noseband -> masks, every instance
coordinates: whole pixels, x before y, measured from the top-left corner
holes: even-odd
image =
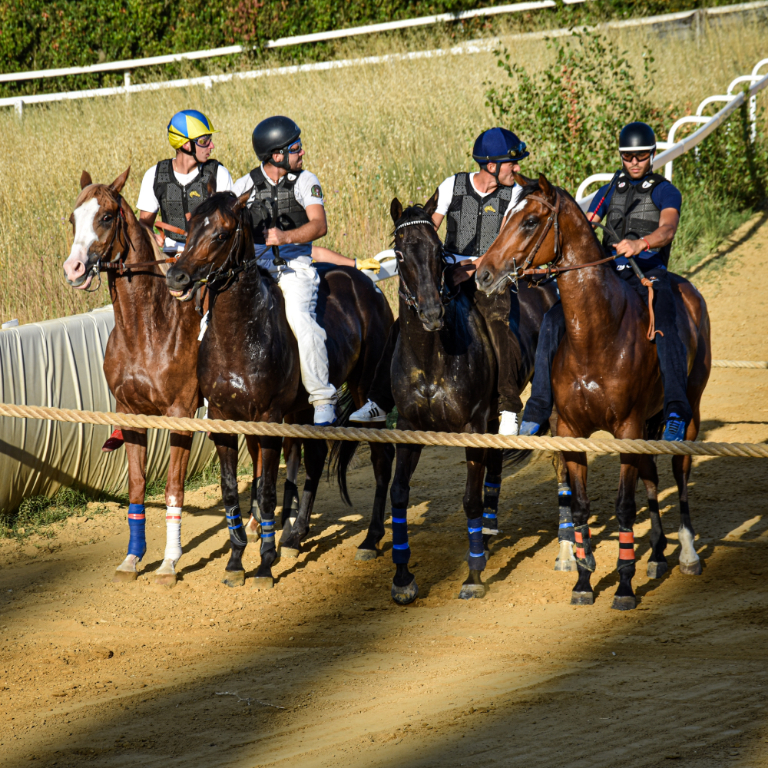
[[[442,267],[439,291],[441,302],[445,305],[449,304],[458,294],[460,289],[457,289],[454,293],[450,293],[447,287],[446,280],[446,272],[451,265],[445,261],[445,253],[441,242],[440,247],[439,257],[443,267]],[[400,280],[400,286],[397,294],[405,301],[407,307],[418,313],[419,307],[418,301],[408,287],[402,272],[398,269]],[[398,231],[406,227],[416,225],[428,225],[434,229],[434,223],[428,219],[420,219],[401,223],[395,227],[394,234],[396,235]],[[399,263],[404,263],[404,255],[401,250],[395,249],[396,256]]]

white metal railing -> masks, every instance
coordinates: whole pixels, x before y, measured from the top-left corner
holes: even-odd
[[[673,161],[686,152],[695,147],[721,125],[737,109],[748,99],[750,107],[749,116],[751,124],[751,135],[753,142],[756,134],[756,95],[768,86],[768,74],[759,76],[760,69],[768,64],[768,59],[763,59],[755,65],[751,75],[737,77],[730,84],[726,95],[722,95],[708,97],[701,102],[695,116],[686,116],[676,121],[670,129],[666,142],[657,142],[658,147],[664,150],[654,158],[653,166],[654,170],[665,167],[665,177],[671,181],[673,170]],[[594,183],[608,181],[613,178],[613,174],[602,173],[591,175],[580,184],[576,194],[576,199],[585,211],[593,199],[594,193],[585,197],[586,190]],[[676,131],[683,125],[692,123],[703,125],[688,137],[680,141],[675,141]],[[708,104],[722,101],[728,102],[715,115],[710,117],[701,114]],[[753,83],[746,94],[743,90],[737,94],[733,94],[733,87],[746,82]]]
[[[452,48],[331,61],[227,74],[178,79],[170,81],[136,84],[131,84],[131,71],[137,67],[243,53],[246,49],[241,46],[232,46],[210,50],[92,65],[84,67],[0,75],[0,82],[106,71],[124,71],[124,86],[56,93],[0,98],[0,107],[14,107],[19,116],[23,115],[24,105],[136,93],[147,91],[203,86],[209,88],[215,84],[237,80],[368,65],[397,61],[485,52],[492,52],[501,42],[497,37],[485,40],[474,40]],[[535,2],[498,6],[459,13],[442,15],[349,29],[270,41],[268,48],[400,28],[392,25],[411,26],[463,19],[475,16],[517,12],[534,8],[555,7],[555,0],[542,0]],[[768,8],[768,0],[757,0],[740,4],[604,23],[597,27],[584,27],[552,30],[512,35],[505,39],[513,40],[560,37],[595,29],[621,29],[682,21],[699,15],[714,16]],[[587,2],[590,0],[562,0],[567,3]]]
[[[557,7],[555,0],[533,0],[533,1],[488,7],[454,13],[448,13],[383,23],[282,38],[268,41],[264,47],[276,48],[388,31],[447,22],[454,22],[477,17],[523,12]],[[0,74],[0,82],[12,82],[101,72],[120,71],[127,73],[137,68],[238,54],[255,50],[256,46],[233,45],[208,50],[110,62],[83,66],[35,71]],[[566,4],[580,4],[591,0],[562,0]]]

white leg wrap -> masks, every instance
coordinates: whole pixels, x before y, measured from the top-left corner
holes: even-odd
[[[181,557],[182,553],[180,531],[181,533],[181,516],[182,508],[168,506],[166,514],[166,526],[167,540],[164,557],[166,561],[171,560],[174,566]]]
[[[689,529],[684,526],[680,526],[678,533],[679,540],[681,548],[679,558],[680,563],[691,565],[699,562],[699,557],[695,549],[694,542],[694,538]]]

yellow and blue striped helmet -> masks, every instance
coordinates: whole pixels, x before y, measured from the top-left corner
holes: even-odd
[[[187,142],[208,134],[216,132],[211,122],[202,112],[195,110],[184,110],[175,114],[167,126],[169,142],[174,149],[179,149]]]

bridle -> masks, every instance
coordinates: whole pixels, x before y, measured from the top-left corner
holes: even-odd
[[[447,287],[446,272],[453,265],[446,261],[444,247],[440,242],[439,256],[442,266],[439,290],[440,299],[443,305],[447,305],[458,295],[460,288],[451,293]],[[418,301],[410,290],[400,269],[398,269],[400,283],[398,294],[405,302],[407,307],[418,313],[419,307]],[[427,225],[434,229],[434,223],[429,219],[418,219],[395,225],[394,236],[403,228],[416,225]],[[399,263],[404,263],[404,255],[402,251],[396,248],[395,253]]]

